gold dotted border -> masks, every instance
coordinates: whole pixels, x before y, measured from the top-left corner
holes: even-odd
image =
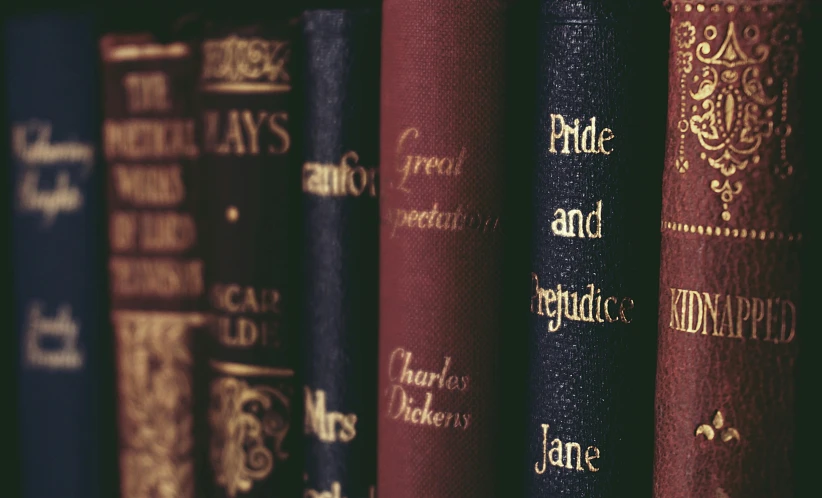
[[[688,12],[695,10],[700,13],[708,11],[712,13],[717,13],[723,10],[728,13],[732,13],[736,11],[750,12],[755,11],[768,12],[771,7],[787,6],[774,2],[757,5],[749,5],[751,4],[739,5],[733,4],[727,5],[699,3],[674,3],[673,10],[677,12],[681,11]]]
[[[690,233],[709,236],[717,236],[742,239],[761,240],[777,240],[802,241],[802,233],[793,233],[771,230],[742,229],[725,227],[697,225],[698,224],[687,224],[668,221],[662,221],[662,231],[668,230],[677,232]]]

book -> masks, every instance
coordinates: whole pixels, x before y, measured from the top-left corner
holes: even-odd
[[[380,283],[378,441],[378,495],[393,498],[497,497],[496,450],[500,407],[497,380],[500,373],[497,348],[503,329],[503,227],[500,220],[504,195],[505,149],[506,37],[508,8],[503,2],[392,0],[383,3],[381,120]]]
[[[304,371],[303,381],[305,452],[304,495],[371,498],[376,484],[377,364],[379,221],[377,192],[379,151],[380,9],[359,9],[309,10],[302,15],[302,81],[304,97],[303,127],[302,204],[303,229],[302,320]]]
[[[202,61],[198,89],[200,107],[204,205],[200,220],[204,230],[209,321],[208,344],[205,348],[209,374],[207,419],[210,496],[225,498],[297,496],[301,488],[301,387],[296,376],[300,342],[294,328],[297,301],[292,280],[297,260],[294,251],[300,182],[293,125],[295,100],[291,90],[296,81],[292,51],[298,32],[295,16],[270,12],[263,21],[224,19],[207,21],[201,49]]]
[[[96,55],[96,17],[83,9],[72,13],[56,10],[14,14],[4,20],[4,107],[7,117],[12,211],[11,254],[13,269],[13,326],[16,339],[18,409],[20,452],[20,496],[27,498],[49,498],[55,496],[70,498],[105,496],[102,454],[105,432],[102,428],[103,385],[99,380],[105,373],[102,358],[106,356],[104,318],[100,304],[105,293],[101,251],[102,233],[97,217],[100,206],[100,166],[98,162],[98,69]]]
[[[659,295],[659,350],[656,409],[655,496],[668,498],[709,496],[717,498],[795,496],[795,478],[797,357],[803,333],[803,257],[808,138],[804,127],[817,116],[805,116],[800,82],[811,59],[803,58],[802,41],[806,18],[801,1],[719,1],[708,3],[677,0],[671,2],[671,37],[668,133],[663,188],[661,271]]]
[[[659,255],[658,232],[661,180],[658,165],[664,153],[666,113],[665,75],[666,53],[654,47],[665,47],[666,34],[647,25],[665,10],[627,1],[588,0],[580,2],[543,0],[537,22],[538,58],[534,159],[531,236],[527,394],[526,496],[575,496],[598,497],[649,496],[652,477],[656,299]]]
[[[196,336],[205,323],[203,312],[205,289],[196,218],[199,190],[199,151],[193,94],[197,75],[195,51],[187,42],[159,42],[150,32],[130,34],[109,33],[99,41],[103,67],[103,110],[102,145],[106,162],[110,295],[117,368],[120,489],[122,498],[146,498],[161,495],[190,498],[200,495],[196,492],[194,411],[195,401],[194,368]]]

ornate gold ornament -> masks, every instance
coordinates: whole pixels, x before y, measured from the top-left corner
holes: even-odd
[[[192,375],[191,327],[202,323],[201,315],[193,314],[117,311],[113,315],[118,346],[118,389],[120,397],[119,427],[122,495],[127,497],[194,498]]]
[[[780,141],[780,160],[775,164],[773,173],[784,179],[794,172],[787,156],[787,139],[791,134],[791,126],[788,122],[788,81],[797,71],[796,39],[801,33],[796,25],[777,25],[767,37],[755,23],[742,27],[730,20],[721,37],[720,26],[708,25],[699,34],[691,21],[682,21],[674,28],[673,43],[678,49],[675,56],[675,66],[680,78],[680,114],[678,123],[679,141],[674,167],[683,175],[691,166],[685,156],[685,140],[688,132],[696,136],[702,150],[699,157],[720,175],[710,181],[709,186],[718,195],[722,205],[721,219],[728,222],[731,218],[730,205],[745,187],[739,175],[762,160],[762,146],[776,136]],[[724,40],[716,49],[718,39]],[[697,43],[698,36],[704,40]]]
[[[291,48],[288,41],[263,39],[258,37],[243,38],[232,35],[225,38],[205,40],[202,45],[204,60],[202,68],[202,81],[213,83],[220,82],[277,85],[287,87],[291,81],[287,66],[291,55]]]
[[[708,440],[713,440],[718,432],[722,442],[727,443],[732,440],[740,441],[740,435],[737,429],[731,427],[723,428],[725,424],[724,416],[722,415],[721,411],[717,411],[714,416],[711,425],[707,424],[702,424],[698,426],[695,432],[695,436],[703,436]]]
[[[255,481],[264,480],[274,469],[276,462],[285,460],[289,455],[282,450],[282,443],[289,429],[290,404],[288,398],[277,389],[266,385],[250,386],[246,381],[231,377],[220,377],[211,383],[211,406],[209,410],[209,422],[211,429],[210,456],[215,475],[216,484],[224,488],[228,497],[235,498],[239,492],[251,491]]]

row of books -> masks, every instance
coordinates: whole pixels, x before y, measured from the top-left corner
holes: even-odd
[[[263,498],[448,498],[525,496],[753,498],[798,494],[798,431],[805,395],[798,360],[805,322],[808,167],[816,118],[806,44],[813,18],[802,0],[671,0],[665,6],[629,1],[389,0],[332,9],[268,8],[263,16],[194,9],[172,22],[142,17],[122,29],[93,8],[17,13],[5,18],[3,43],[9,182],[21,492],[23,498]]]

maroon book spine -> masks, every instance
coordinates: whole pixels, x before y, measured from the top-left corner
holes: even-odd
[[[801,1],[731,0],[705,2],[674,0],[672,6],[668,136],[663,188],[662,237],[656,419],[655,496],[661,498],[715,497],[722,498],[794,496],[792,461],[795,441],[796,358],[804,330],[797,324],[803,308],[800,302],[801,256],[803,241],[803,193],[806,175],[799,77],[805,63],[801,55]]]
[[[505,58],[507,9],[502,2],[463,0],[391,0],[384,2],[381,115],[381,183],[380,308],[378,460],[378,496],[390,498],[451,498],[495,496],[494,438],[497,433],[498,407],[495,383],[499,371],[496,355],[502,317],[502,239],[500,215],[503,206]]]
[[[151,498],[159,496],[195,498],[194,373],[194,331],[204,326],[203,306],[204,290],[203,266],[195,221],[199,149],[197,144],[192,92],[197,77],[196,60],[191,46],[180,42],[160,44],[150,35],[110,35],[101,40],[104,87],[103,148],[106,162],[111,314],[116,347],[120,478],[121,498]]]

